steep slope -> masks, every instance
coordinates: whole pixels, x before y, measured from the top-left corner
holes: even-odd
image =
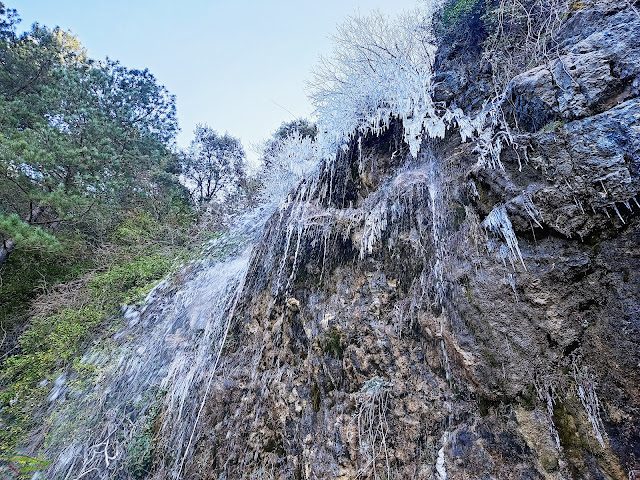
[[[458,129],[450,127],[443,140],[424,139],[420,153],[413,159],[398,119],[385,132],[357,138],[312,180],[306,180],[273,217],[252,260],[225,351],[213,381],[194,442],[194,461],[186,466],[185,478],[417,478],[620,479],[640,477],[640,311],[638,304],[640,277],[640,162],[640,15],[624,2],[580,2],[558,32],[559,55],[513,78],[501,109],[513,143],[501,151],[496,169],[477,163],[481,138],[462,144]],[[470,44],[461,48],[441,48],[437,62],[435,98],[473,115],[492,96],[492,76]],[[469,24],[467,39],[486,34]],[[172,456],[160,446],[158,459]],[[162,460],[155,478],[163,478]]]

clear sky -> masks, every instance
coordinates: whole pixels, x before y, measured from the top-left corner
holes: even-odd
[[[392,14],[415,6],[418,0],[296,0],[58,0],[4,0],[5,5],[17,9],[22,19],[21,29],[26,29],[35,21],[48,26],[72,30],[88,50],[91,58],[102,59],[107,56],[131,68],[148,68],[177,98],[178,116],[182,130],[178,138],[178,145],[187,146],[197,123],[205,123],[222,133],[227,132],[239,138],[252,159],[258,156],[250,151],[252,146],[265,139],[284,121],[299,117],[310,117],[313,109],[306,96],[305,81],[320,55],[331,52],[330,36],[343,18],[357,11],[364,13],[376,9]]]

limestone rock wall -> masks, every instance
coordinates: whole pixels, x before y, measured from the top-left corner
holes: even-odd
[[[252,264],[221,365],[203,413],[203,426],[195,443],[198,461],[187,470],[193,478],[284,478],[547,479],[640,479],[640,435],[640,159],[640,17],[623,2],[594,2],[574,12],[561,32],[564,44],[560,57],[516,77],[509,86],[510,100],[504,110],[520,147],[502,152],[503,169],[478,168],[474,142],[464,143],[453,129],[442,142],[425,141],[419,159],[411,159],[396,123],[380,138],[367,137],[327,165],[317,179],[301,185],[295,197],[272,218]],[[455,51],[439,59],[440,97],[471,110],[481,104],[488,80],[479,62],[459,68]],[[482,226],[483,219],[502,204],[510,219],[522,257],[513,259],[503,238]]]

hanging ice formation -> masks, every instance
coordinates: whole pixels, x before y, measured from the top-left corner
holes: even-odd
[[[432,28],[433,15],[443,6],[441,0],[423,3],[422,7],[391,20],[379,13],[366,17],[355,16],[340,27],[335,38],[336,44],[332,58],[324,58],[314,73],[311,98],[316,108],[319,126],[319,156],[323,159],[333,159],[339,150],[345,149],[351,140],[367,133],[378,135],[388,129],[393,118],[402,120],[405,141],[409,146],[412,156],[416,158],[425,138],[444,138],[447,128],[456,126],[463,141],[476,140],[480,167],[501,168],[500,153],[505,145],[513,142],[500,108],[506,94],[488,103],[475,115],[469,116],[454,104],[447,106],[433,100],[433,65],[437,48]]]
[[[517,237],[516,237],[510,220],[504,205],[497,205],[486,217],[482,224],[487,230],[497,235],[502,237],[508,248],[507,256],[511,261],[512,265],[519,259],[523,267],[526,269],[518,243]]]
[[[311,137],[303,137],[299,132],[295,131],[285,139],[278,140],[275,145],[270,148],[266,160],[269,164],[269,168],[264,170],[261,192],[261,201],[267,204],[276,203],[285,198],[294,188],[297,182],[304,177],[310,175],[318,165],[317,144]]]
[[[448,445],[455,442],[451,407],[458,360],[468,354],[453,340],[454,301],[448,289],[450,266],[448,218],[449,194],[444,160],[428,147],[455,127],[463,142],[475,141],[478,158],[476,168],[502,169],[501,151],[512,139],[500,109],[505,96],[487,103],[473,117],[454,105],[434,102],[432,71],[436,49],[431,27],[432,16],[441,2],[435,1],[393,22],[380,15],[352,18],[338,33],[334,59],[325,59],[316,74],[312,97],[318,113],[319,135],[316,142],[296,134],[278,144],[271,154],[272,169],[267,172],[262,198],[271,205],[246,216],[225,238],[212,246],[215,255],[196,265],[181,288],[168,282],[154,290],[142,308],[125,311],[126,324],[104,346],[91,349],[81,362],[103,370],[94,389],[88,388],[81,394],[66,393],[73,402],[64,403],[66,377],[60,377],[51,393],[54,438],[45,452],[55,458],[53,478],[107,478],[121,467],[127,452],[137,447],[159,407],[166,413],[158,427],[164,453],[163,478],[179,478],[193,455],[192,440],[215,370],[255,244],[268,217],[277,238],[260,245],[260,271],[271,280],[263,282],[270,298],[261,314],[266,323],[277,309],[276,299],[285,299],[286,308],[299,308],[292,292],[299,268],[309,251],[322,252],[319,271],[320,284],[327,274],[327,245],[338,237],[355,250],[354,264],[374,263],[374,257],[405,254],[394,248],[403,240],[412,249],[418,272],[407,288],[407,296],[393,306],[399,337],[408,322],[432,322],[424,327],[436,344],[447,392],[442,435],[435,438],[432,476],[441,480],[448,479]],[[375,169],[375,162],[362,154],[365,140],[384,135],[395,121],[411,154],[399,153],[401,163],[370,192],[348,201],[335,192],[347,181],[336,157],[349,148],[359,156],[352,170],[363,178]],[[496,204],[482,222],[467,204],[464,215],[475,215],[471,236],[483,237],[482,228],[505,263],[526,265],[505,204]],[[593,380],[574,368],[577,393],[601,446],[606,444]],[[546,384],[536,392],[546,407],[555,443],[560,446],[559,434],[553,425],[554,389]],[[534,204],[531,191],[516,198],[525,213],[539,225],[541,215]],[[71,438],[64,422],[79,412],[86,422],[85,434]],[[467,188],[476,200],[480,198],[479,186],[471,181]],[[518,298],[514,274],[508,273],[509,284]],[[362,405],[387,405],[379,399]],[[274,314],[282,324],[285,312],[279,311]],[[215,256],[217,247],[232,252]],[[379,436],[364,438],[372,446]],[[115,353],[110,358],[104,352],[110,347]]]

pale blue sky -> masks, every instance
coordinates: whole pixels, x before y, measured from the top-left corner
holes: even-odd
[[[6,5],[17,9],[23,20],[20,27],[26,30],[35,20],[50,27],[59,26],[73,31],[89,51],[91,58],[102,59],[107,55],[131,68],[148,68],[177,98],[178,116],[182,130],[178,138],[178,145],[187,146],[196,123],[205,123],[222,133],[226,131],[240,139],[252,159],[251,145],[267,138],[284,121],[297,117],[309,117],[313,109],[306,97],[305,82],[319,55],[330,53],[331,47],[330,36],[343,18],[357,11],[365,13],[375,8],[391,14],[413,7],[417,0],[323,0],[317,1],[259,0],[183,0],[178,2],[163,0],[5,0]]]

